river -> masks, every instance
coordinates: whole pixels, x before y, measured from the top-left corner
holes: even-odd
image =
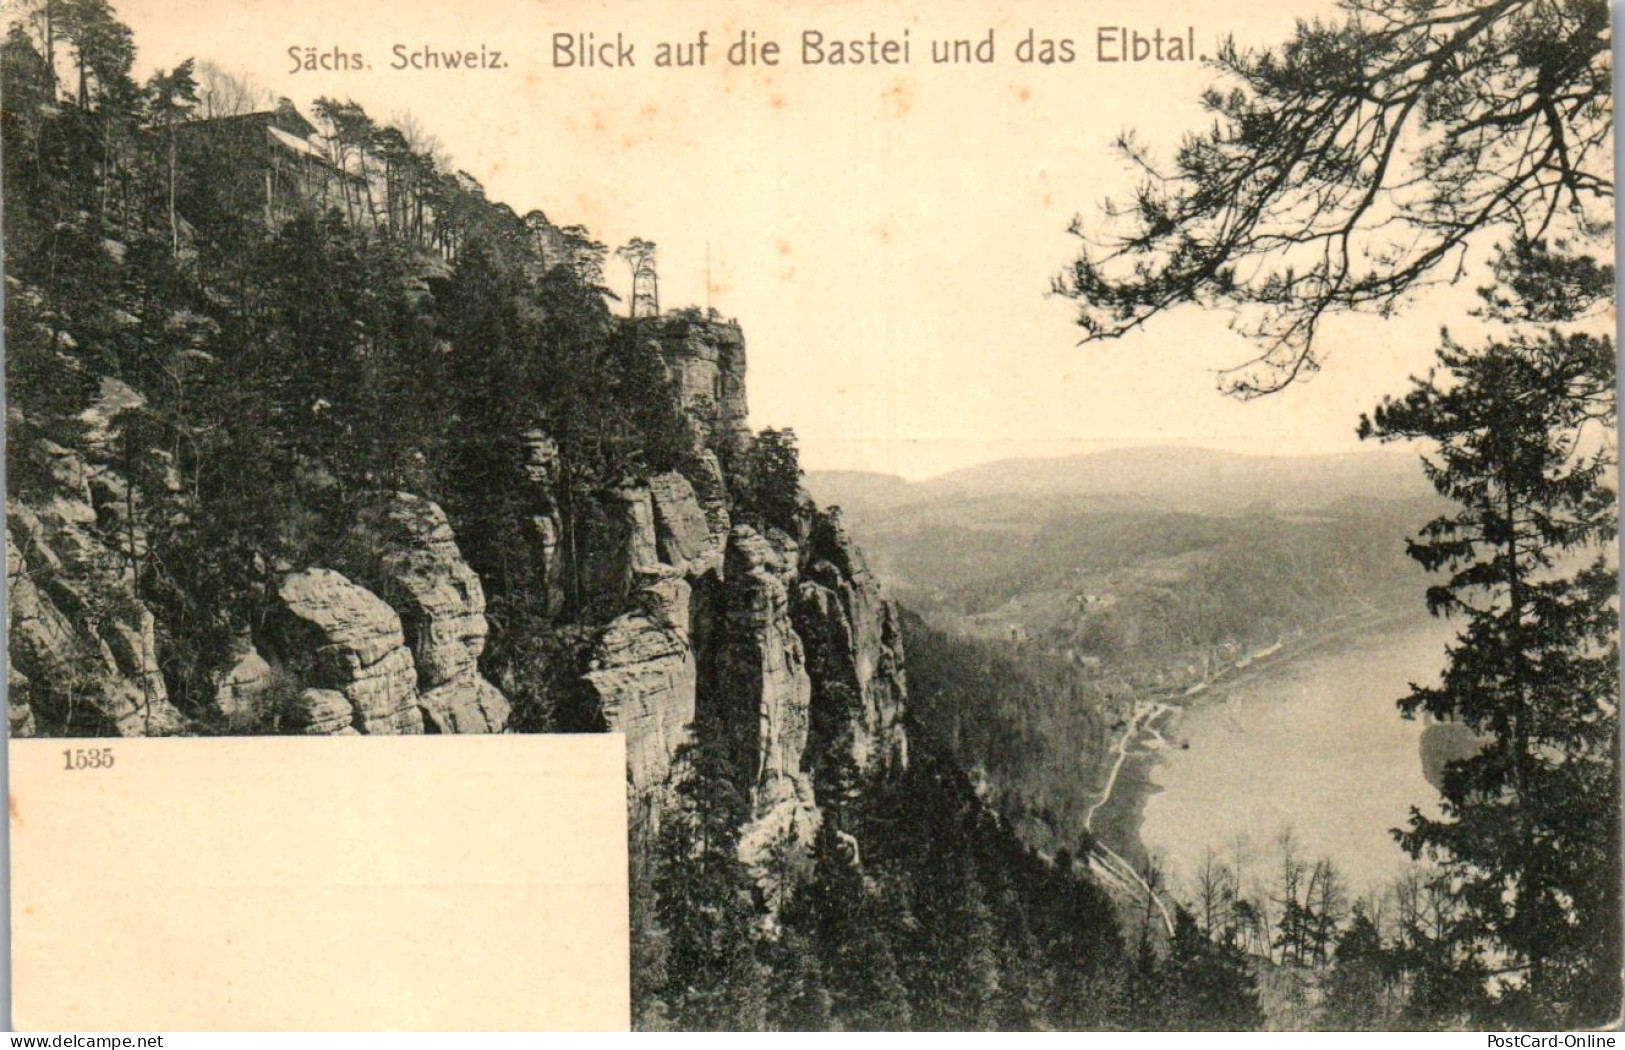
[[[1145,803],[1139,836],[1147,849],[1160,856],[1177,885],[1189,886],[1207,848],[1230,856],[1239,840],[1256,858],[1271,856],[1279,832],[1289,824],[1306,860],[1331,857],[1354,893],[1389,884],[1409,862],[1387,830],[1404,824],[1413,804],[1432,814],[1437,793],[1424,779],[1419,753],[1422,722],[1402,720],[1394,705],[1411,683],[1436,684],[1453,627],[1437,621],[1416,620],[1360,632],[1288,658],[1190,706],[1167,732],[1171,743],[1149,772],[1153,788]]]

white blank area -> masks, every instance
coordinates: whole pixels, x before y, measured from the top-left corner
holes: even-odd
[[[569,736],[24,740],[10,742],[14,1026],[22,1030],[625,1030],[629,1021],[624,745],[619,735]],[[63,750],[111,746],[113,769],[65,772]]]

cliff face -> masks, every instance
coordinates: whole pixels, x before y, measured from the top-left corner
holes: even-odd
[[[809,646],[816,673],[815,718],[832,735],[832,744],[845,750],[857,768],[865,772],[907,765],[907,740],[901,721],[907,692],[901,630],[896,607],[884,598],[881,586],[838,519],[825,518],[813,532],[807,570],[796,591],[795,620],[799,632]]]
[[[559,449],[543,430],[522,435],[528,488],[520,494],[532,530],[523,556],[537,561],[538,603],[559,633],[588,639],[578,684],[603,728],[626,734],[629,790],[635,822],[657,825],[697,724],[723,734],[751,808],[740,849],[751,862],[789,833],[810,844],[820,816],[812,775],[820,763],[840,755],[864,771],[906,763],[904,661],[895,612],[838,522],[806,506],[794,534],[736,521],[723,466],[707,447],[747,437],[743,334],[727,321],[673,318],[650,323],[675,399],[687,415],[695,446],[682,468],[603,487],[567,535]],[[8,506],[11,726],[15,735],[77,733],[141,735],[211,731],[316,734],[502,733],[513,719],[511,700],[480,671],[489,638],[484,584],[460,551],[452,522],[438,504],[409,492],[374,492],[355,502],[334,564],[292,566],[270,573],[263,622],[243,626],[208,712],[184,713],[170,703],[160,671],[154,617],[132,590],[126,551],[142,541],[121,528],[127,493],[111,464],[48,448],[52,495]],[[103,448],[113,447],[113,404],[93,422]],[[140,401],[127,388],[112,399],[127,407]],[[573,612],[565,616],[567,582],[577,590]]]
[[[746,348],[742,330],[736,322],[713,319],[667,319],[657,323],[656,344],[684,409],[708,426],[745,436],[749,434],[746,383]]]
[[[154,617],[135,597],[129,548],[142,542],[123,528],[130,492],[112,467],[113,419],[119,410],[141,404],[141,398],[123,384],[105,383],[101,396],[81,421],[87,426],[83,455],[46,441],[35,451],[37,472],[48,478],[45,493],[28,505],[11,501],[7,507],[8,652],[9,720],[14,735],[98,734],[127,736],[160,735],[179,731],[184,721],[170,702],[158,661]]]
[[[790,619],[790,593],[799,572],[799,551],[794,541],[774,529],[765,538],[746,526],[736,527],[730,535],[718,680],[722,719],[738,749],[737,761],[750,786],[753,822],[746,830],[742,844],[746,857],[757,858],[774,838],[794,827],[802,843],[810,842],[816,827],[815,802],[807,764],[812,690],[802,643]]]
[[[687,740],[696,712],[701,641],[709,631],[711,612],[707,598],[721,578],[721,540],[712,532],[692,485],[679,473],[653,477],[647,487],[635,487],[623,493],[633,528],[624,549],[628,572],[639,584],[625,612],[611,621],[596,643],[586,678],[610,731],[626,733],[629,783],[635,797],[655,806],[668,783],[677,751]],[[725,522],[729,510],[721,504],[713,511]],[[696,610],[703,621],[696,633]]]

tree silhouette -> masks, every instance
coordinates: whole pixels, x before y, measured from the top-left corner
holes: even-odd
[[[1464,620],[1439,687],[1415,686],[1401,709],[1466,725],[1485,741],[1480,753],[1444,767],[1444,815],[1433,819],[1416,810],[1398,839],[1413,856],[1437,858],[1444,866],[1443,884],[1462,901],[1468,917],[1453,933],[1461,948],[1487,941],[1504,959],[1503,1019],[1518,1024],[1591,1025],[1615,1016],[1620,995],[1617,575],[1610,547],[1617,534],[1617,511],[1612,490],[1615,358],[1610,340],[1553,331],[1536,336],[1518,334],[1471,352],[1447,338],[1440,357],[1443,372],[1418,379],[1404,399],[1388,399],[1361,422],[1361,435],[1382,440],[1425,438],[1437,443],[1438,455],[1425,466],[1437,490],[1460,508],[1427,524],[1409,551],[1424,568],[1448,575],[1427,594],[1431,611]]]
[[[1343,0],[1344,22],[1303,22],[1280,49],[1251,51],[1227,41],[1214,63],[1234,84],[1205,92],[1202,103],[1215,117],[1211,130],[1187,136],[1167,169],[1128,134],[1118,146],[1144,176],[1130,204],[1107,204],[1099,228],[1075,219],[1072,230],[1083,242],[1078,259],[1053,282],[1056,293],[1078,300],[1086,340],[1118,337],[1185,302],[1235,310],[1235,327],[1255,341],[1259,356],[1226,374],[1225,389],[1243,397],[1276,391],[1322,363],[1316,337],[1327,313],[1352,310],[1388,316],[1420,287],[1461,278],[1484,230],[1516,243],[1574,242],[1612,229],[1610,13],[1602,0]]]

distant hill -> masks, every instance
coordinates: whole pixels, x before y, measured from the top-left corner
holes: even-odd
[[[839,505],[850,514],[870,514],[928,498],[929,493],[925,486],[891,474],[851,470],[847,471],[813,471],[806,474],[805,485],[821,506]]]
[[[1424,498],[1432,494],[1412,452],[1387,450],[1303,457],[1265,457],[1186,447],[1129,448],[1066,457],[1006,459],[959,470],[918,483],[892,475],[855,471],[810,472],[806,486],[822,505],[840,505],[850,517],[864,518],[902,508],[971,500],[1039,497],[1050,506],[1080,497],[1108,500],[1118,509],[1169,510],[1225,515],[1263,504],[1279,511],[1302,511],[1349,498]]]

